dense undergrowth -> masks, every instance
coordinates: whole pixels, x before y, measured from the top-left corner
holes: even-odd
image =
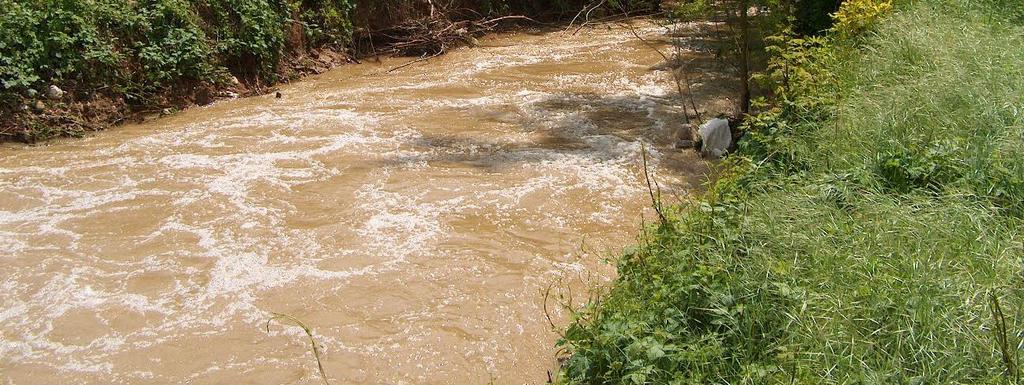
[[[0,0],[0,29],[8,32],[0,35],[0,132],[5,139],[37,140],[56,135],[75,134],[131,109],[174,107],[194,102],[201,104],[213,99],[210,91],[234,86],[238,78],[252,86],[271,83],[282,79],[285,58],[300,56],[310,49],[324,47],[342,48],[350,37],[353,27],[348,16],[354,5],[351,0],[275,0],[241,1],[146,0],[138,1],[94,0],[82,1],[60,0]],[[57,98],[46,94],[52,84],[66,92]]]
[[[883,1],[853,0],[845,8],[835,29],[823,38],[777,37],[767,78],[776,95],[762,107],[765,112],[747,120],[749,132],[726,163],[723,175],[699,201],[670,209],[669,221],[647,231],[638,245],[619,260],[619,279],[606,295],[577,314],[561,342],[572,354],[563,368],[563,382],[576,384],[995,384],[1019,381],[1018,349],[1021,342],[1024,187],[1024,59],[1024,6],[1017,1],[920,0],[897,4],[892,12]]]
[[[434,16],[433,11],[458,13],[458,17],[491,18],[515,13],[554,19],[575,13],[589,2],[583,0],[527,1],[499,0],[475,1],[373,0],[137,0],[0,0],[0,77],[0,140],[34,141],[62,135],[76,135],[123,120],[126,113],[209,103],[225,88],[240,92],[255,91],[302,74],[307,67],[328,67],[346,58],[319,54],[323,51],[358,56],[361,52],[352,52],[353,35],[420,17]],[[594,14],[632,10],[652,10],[658,6],[654,0],[610,0]],[[66,92],[47,97],[51,84]]]

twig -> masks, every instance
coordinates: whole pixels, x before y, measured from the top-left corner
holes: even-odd
[[[272,312],[272,317],[267,322],[265,326],[268,333],[270,332],[270,326],[271,322],[281,319],[288,321],[303,329],[310,341],[312,351],[315,357],[318,367],[319,373],[325,385],[330,385],[322,364],[320,351],[317,343],[313,335],[311,328],[295,317],[287,314]]]
[[[669,71],[675,81],[677,91],[682,102],[684,110],[684,122],[688,124],[690,123],[689,115],[686,111],[686,95],[689,95],[694,109],[695,115],[699,117],[699,113],[692,98],[692,92],[687,76],[687,88],[691,92],[683,92],[682,81],[674,68],[675,61],[659,49],[652,43],[642,37],[632,26],[627,23],[619,25],[626,27],[631,33],[635,37],[651,49],[659,54],[666,62],[669,67]],[[680,70],[685,73],[685,69]]]
[[[1007,326],[1005,317],[1000,305],[999,300],[994,291],[990,293],[990,303],[994,324],[993,332],[999,349],[1001,354],[1003,363],[1005,367],[1005,373],[1007,381],[1015,385],[1020,383],[1017,356],[1011,356],[1010,349],[1011,349],[1008,335],[1009,331]],[[1014,351],[1019,350],[1014,347]]]
[[[544,314],[552,329],[553,330],[557,330],[556,326],[553,322],[552,318],[548,310],[548,306],[547,305],[550,294],[551,288],[552,290],[553,283],[549,284],[545,290],[543,297],[543,305],[542,303]]]
[[[575,15],[566,28],[564,32],[566,32],[573,27],[576,21],[580,16],[584,14],[593,3],[593,2],[586,4],[576,15]]]
[[[643,163],[644,174],[650,196],[651,197],[653,206],[662,224],[667,223],[667,219],[663,212],[663,209],[659,197],[656,197],[654,188],[652,185],[652,179],[649,173],[647,154],[646,147],[642,142],[641,145],[641,152]],[[660,196],[660,189],[658,195]]]
[[[389,69],[386,73],[390,73],[402,68],[421,62],[431,59],[438,56],[444,52],[439,52],[429,56],[425,55],[417,59],[408,62],[393,68]]]
[[[602,6],[603,6],[606,0],[601,0],[601,2],[593,7],[588,11],[586,13],[584,22],[573,32],[573,36],[577,35],[578,33],[590,23],[590,16],[593,11]]]

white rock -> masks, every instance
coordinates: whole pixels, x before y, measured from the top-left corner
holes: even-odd
[[[59,99],[63,96],[65,92],[61,89],[55,85],[50,85],[47,91],[47,97],[54,100]]]
[[[702,153],[706,156],[717,158],[725,154],[732,143],[732,136],[728,120],[720,118],[716,118],[709,121],[700,126],[698,130],[698,134],[703,142]]]

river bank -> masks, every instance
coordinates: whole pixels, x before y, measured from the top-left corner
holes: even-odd
[[[1021,342],[1024,194],[1024,88],[1024,7],[1017,1],[986,0],[868,1],[847,1],[837,16],[836,27],[823,38],[779,37],[766,78],[777,86],[761,114],[749,118],[739,151],[725,161],[725,173],[701,198],[679,206],[666,206],[667,220],[649,227],[637,246],[618,261],[618,277],[608,292],[577,313],[560,343],[569,351],[560,382],[571,384],[620,383],[841,384],[857,383],[988,384],[1019,382],[1021,369],[1016,354]]]
[[[544,21],[559,21],[582,7],[579,1],[562,2],[557,6],[542,6],[529,1],[512,4],[501,2],[450,2],[443,5],[426,2],[332,0],[287,2],[261,1],[242,3],[226,1],[202,2],[179,1],[127,2],[106,1],[69,3],[50,1],[5,3],[0,14],[0,29],[25,31],[0,37],[0,141],[33,142],[61,136],[75,136],[125,122],[134,122],[227,98],[264,94],[285,83],[378,53],[415,55],[436,53],[470,42],[499,24],[486,22],[512,15],[532,16]],[[639,1],[615,11],[652,11],[659,6],[654,2]],[[514,24],[520,17],[503,20]],[[603,14],[607,9],[597,9],[595,15]]]

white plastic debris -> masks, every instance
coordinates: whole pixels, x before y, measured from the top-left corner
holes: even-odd
[[[717,118],[709,121],[700,126],[698,130],[698,134],[703,142],[702,153],[713,158],[718,158],[725,154],[732,143],[732,136],[728,119]]]

